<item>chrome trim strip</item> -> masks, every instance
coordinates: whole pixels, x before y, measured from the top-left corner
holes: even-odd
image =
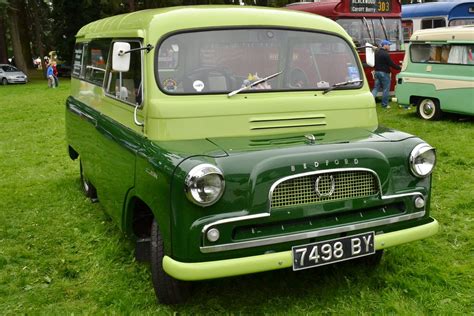
[[[202,232],[204,235],[208,228],[218,225],[239,221],[249,220],[266,217],[270,216],[270,213],[260,213],[256,214],[242,216],[229,218],[219,220],[206,225],[203,227]]]
[[[423,194],[419,192],[409,192],[411,193],[406,193],[391,195],[383,196],[382,194],[381,199],[384,200],[385,200],[397,198],[409,196],[419,196],[423,197]]]
[[[289,128],[302,127],[321,126],[326,126],[327,124],[326,122],[322,122],[320,123],[303,123],[287,125],[271,125],[263,126],[251,127],[250,130],[259,130],[274,129]]]
[[[273,193],[274,189],[281,183],[288,180],[296,178],[303,177],[311,175],[321,174],[335,172],[359,171],[366,171],[372,173],[376,178],[378,182],[378,190],[380,194],[381,192],[381,188],[382,188],[380,180],[376,172],[370,169],[364,168],[335,168],[337,169],[332,169],[320,170],[302,173],[297,174],[284,177],[278,180],[271,186],[268,197],[271,205]]]
[[[91,121],[95,121],[95,119],[91,116],[88,114],[84,112],[76,106],[74,104],[70,103],[68,105],[69,111],[75,114],[83,117]]]
[[[329,228],[313,231],[283,236],[273,237],[257,240],[251,240],[247,241],[221,245],[200,247],[200,251],[203,253],[210,253],[233,250],[254,247],[263,246],[305,239],[318,237],[369,228],[384,225],[405,221],[421,217],[425,215],[425,209],[424,211],[394,217],[376,220],[372,221],[337,227]],[[208,227],[216,224],[216,222],[205,227]]]

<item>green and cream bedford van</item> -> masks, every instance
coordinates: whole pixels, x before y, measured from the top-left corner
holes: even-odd
[[[474,115],[474,25],[421,30],[414,33],[410,40],[410,45],[406,53],[402,68],[402,72],[397,75],[396,97],[399,104],[404,105],[416,104],[418,116],[427,120],[436,120],[441,118],[443,111],[465,115]]]
[[[379,126],[374,101],[352,40],[337,23],[315,15],[285,10],[232,6],[202,6],[148,10],[103,19],[84,26],[77,34],[72,77],[72,92],[66,103],[66,124],[69,155],[80,162],[80,174],[85,195],[100,202],[121,229],[136,241],[138,258],[150,260],[153,284],[158,298],[163,303],[181,303],[189,294],[191,282],[285,268],[300,270],[361,257],[367,262],[378,262],[385,248],[425,238],[438,232],[438,222],[430,216],[431,173],[435,164],[435,149],[418,137]]]

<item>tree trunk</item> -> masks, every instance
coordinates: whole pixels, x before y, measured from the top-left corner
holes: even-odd
[[[46,67],[44,59],[46,52],[42,36],[44,33],[43,26],[39,14],[34,14],[34,12],[38,13],[42,11],[40,5],[39,0],[33,0],[31,2],[33,6],[33,11],[31,15],[33,23],[34,35],[34,39],[35,45],[38,51],[41,62],[41,68],[43,72],[44,77],[46,77]]]
[[[6,35],[5,29],[5,25],[6,26],[4,17],[0,14],[0,63],[8,63]]]
[[[21,41],[22,49],[26,66],[30,70],[34,69],[32,61],[31,40],[30,32],[29,27],[30,22],[27,5],[24,0],[18,0],[19,7],[18,8],[19,18],[19,29]]]
[[[22,43],[22,39],[20,34],[19,23],[19,12],[18,7],[20,1],[16,0],[17,1],[11,1],[8,9],[10,32],[13,50],[15,62],[16,66],[21,70],[27,74],[28,70],[25,60],[25,57],[23,53]]]

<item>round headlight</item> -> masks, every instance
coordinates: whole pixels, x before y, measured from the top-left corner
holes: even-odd
[[[412,151],[410,155],[409,162],[411,170],[414,175],[418,177],[426,177],[432,172],[435,165],[436,159],[435,149],[427,144],[423,143],[416,146]]]
[[[217,202],[222,195],[224,190],[225,184],[224,178],[222,172],[216,166],[209,164],[202,164],[193,168],[188,174],[185,179],[185,189],[188,199],[194,203],[201,206],[209,206]]]

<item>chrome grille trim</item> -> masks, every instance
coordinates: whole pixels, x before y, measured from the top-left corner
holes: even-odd
[[[314,171],[303,173],[301,173],[285,177],[278,180],[271,186],[269,193],[270,208],[272,208],[273,199],[273,195],[275,190],[278,186],[284,182],[295,179],[299,178],[308,177],[316,175],[331,174],[338,174],[352,172],[364,172],[372,174],[376,182],[377,191],[372,194],[360,196],[360,195],[345,196],[345,197],[330,199],[324,199],[318,200],[315,198],[313,198],[314,201],[309,203],[291,204],[287,206],[292,206],[304,204],[310,204],[327,201],[337,200],[347,198],[361,198],[378,194],[380,194],[381,190],[381,185],[380,180],[376,172],[370,169],[364,168],[341,168],[337,169],[331,169]]]

